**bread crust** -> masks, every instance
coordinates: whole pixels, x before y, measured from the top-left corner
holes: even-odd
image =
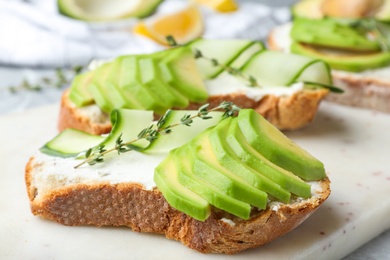
[[[343,71],[332,70],[331,72],[333,79],[334,85],[344,90],[344,93],[340,94],[335,93],[331,93],[324,98],[326,100],[340,104],[350,106],[371,109],[387,113],[390,113],[390,104],[388,101],[390,98],[390,81],[387,81],[378,77],[368,77],[362,76],[358,73],[342,72]],[[280,28],[274,28],[270,33],[267,39],[267,44],[270,49],[282,51],[283,50],[281,45],[276,38],[277,31]]]
[[[365,78],[357,77],[347,73],[343,73],[338,71],[333,71],[334,84],[344,90],[344,94],[338,94],[330,93],[326,99],[330,101],[345,105],[364,108],[371,109],[387,113],[390,113],[390,82],[387,82],[378,78]]]
[[[232,101],[236,105],[242,108],[252,108],[266,118],[270,122],[281,130],[294,130],[304,127],[314,119],[320,103],[329,92],[325,89],[309,90],[305,90],[297,92],[289,96],[280,96],[267,95],[258,101],[248,98],[246,95],[239,93],[212,96],[204,103],[209,103],[211,107],[217,106],[223,101]],[[69,128],[74,128],[94,134],[102,134],[107,133],[111,130],[111,126],[108,115],[100,111],[101,115],[96,116],[97,120],[91,118],[82,113],[82,109],[75,106],[69,98],[69,89],[64,91],[61,99],[60,112],[58,127],[59,131]],[[186,109],[198,109],[202,104],[191,103]]]
[[[58,124],[59,132],[67,128],[73,128],[77,129],[93,134],[101,134],[110,132],[111,128],[111,124],[109,120],[109,116],[105,113],[98,111],[99,115],[96,116],[97,119],[89,116],[83,115],[81,111],[73,104],[69,98],[69,89],[65,90],[61,98],[60,105],[60,110]]]
[[[33,184],[34,172],[40,166],[32,156],[25,167],[25,180],[32,213],[68,226],[90,225],[99,226],[126,226],[137,232],[147,232],[165,235],[167,238],[176,240],[191,248],[203,253],[217,253],[234,254],[247,249],[257,247],[269,242],[283,235],[292,230],[300,224],[308,217],[326,200],[330,193],[330,182],[327,178],[321,181],[322,191],[312,198],[290,204],[281,204],[276,211],[270,205],[264,210],[253,209],[249,220],[243,220],[228,213],[213,208],[210,217],[204,222],[196,220],[170,206],[157,188],[150,190],[145,190],[142,184],[130,183],[111,184],[106,182],[87,184],[74,184],[56,188],[42,194]],[[229,219],[235,223],[232,225],[223,219]]]

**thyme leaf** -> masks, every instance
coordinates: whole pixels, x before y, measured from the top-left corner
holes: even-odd
[[[9,92],[13,93],[13,94],[17,93],[21,91],[32,91],[37,92],[41,91],[46,88],[55,88],[59,89],[65,85],[69,84],[76,75],[82,72],[84,66],[74,66],[69,73],[71,75],[67,76],[64,70],[60,68],[55,69],[55,75],[51,77],[45,76],[38,80],[38,82],[34,83],[31,82],[26,79],[22,80],[21,84],[16,85],[12,85],[7,88]]]
[[[386,52],[390,51],[390,26],[379,21],[373,18],[366,18],[368,19],[364,19],[354,20],[350,25],[365,34],[367,34],[377,40],[380,45],[381,50],[385,52]]]
[[[224,101],[219,105],[213,108],[209,109],[209,104],[205,104],[199,108],[196,114],[192,115],[186,114],[181,118],[179,122],[163,127],[163,126],[166,121],[167,115],[171,112],[169,110],[158,120],[156,124],[152,124],[148,127],[144,129],[138,134],[137,138],[128,142],[124,142],[122,137],[122,133],[117,137],[114,147],[108,149],[103,145],[94,148],[90,148],[85,152],[85,156],[83,161],[73,168],[77,168],[87,163],[89,165],[93,165],[104,162],[104,156],[108,153],[116,151],[118,155],[134,150],[132,147],[132,144],[142,139],[145,139],[151,143],[152,142],[157,139],[159,135],[169,134],[172,132],[172,128],[182,125],[191,126],[193,123],[193,119],[198,117],[204,120],[212,118],[209,114],[211,112],[220,110],[224,111],[223,118],[234,116],[240,109],[233,103]]]
[[[206,60],[210,61],[213,66],[222,68],[225,71],[234,76],[235,76],[239,77],[248,82],[248,85],[252,87],[261,87],[258,83],[256,79],[256,78],[251,75],[244,75],[240,69],[236,68],[223,64],[220,63],[217,59],[213,58],[206,57],[199,49],[193,49],[193,54],[195,59],[199,59],[202,58]],[[180,46],[176,41],[172,35],[169,35],[165,37],[169,46],[174,47]]]
[[[240,77],[242,79],[248,82],[248,85],[252,87],[261,87],[258,83],[256,79],[256,78],[251,75],[245,75],[240,69],[236,68],[223,64],[219,63],[217,59],[213,58],[206,57],[199,49],[194,49],[193,52],[196,59],[202,58],[209,61],[213,66],[222,68],[225,71],[234,76]]]

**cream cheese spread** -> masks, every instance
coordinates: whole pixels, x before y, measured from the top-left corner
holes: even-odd
[[[238,93],[246,95],[250,99],[257,101],[261,100],[264,96],[268,95],[281,96],[289,96],[295,93],[300,91],[304,89],[304,84],[301,82],[296,83],[288,87],[284,86],[274,86],[252,87],[248,86],[240,79],[227,73],[223,73],[214,79],[205,81],[206,89],[210,96],[226,95],[229,94]]]
[[[35,173],[33,175],[32,185],[38,190],[37,199],[41,195],[45,194],[45,191],[72,185],[73,184],[93,184],[102,183],[117,184],[129,182],[142,184],[147,191],[157,187],[153,179],[154,175],[154,170],[161,161],[165,158],[167,154],[146,154],[134,151],[121,154],[119,156],[115,153],[106,155],[105,162],[90,166],[86,164],[76,169],[74,167],[82,161],[71,158],[64,158],[46,155],[41,153],[35,154],[35,161],[38,166],[34,168]],[[311,193],[313,197],[319,196],[322,189],[320,182],[316,181],[308,182],[311,186]],[[269,202],[269,206],[273,211],[277,211],[282,203],[273,201]],[[291,198],[291,203],[299,203],[305,199],[298,197]],[[221,220],[231,225],[235,225],[233,221]]]
[[[322,191],[321,181],[310,181],[310,182],[306,182],[311,186],[311,196],[315,198],[320,196]],[[281,202],[275,201],[273,201],[268,204],[271,210],[277,212],[280,208],[281,205],[285,205]],[[291,205],[293,203],[299,203],[305,200],[301,197],[294,197],[292,196],[290,201]]]
[[[151,155],[138,152],[129,152],[118,155],[115,153],[105,156],[105,161],[92,166],[86,164],[76,169],[74,167],[82,161],[71,158],[65,158],[50,156],[40,153],[35,154],[35,162],[40,166],[34,168],[35,173],[33,174],[34,178],[32,183],[39,191],[39,193],[44,193],[45,189],[57,188],[78,183],[84,184],[99,183],[106,182],[112,184],[117,184],[127,182],[133,182],[142,184],[148,190],[153,189],[156,185],[153,180],[154,172],[155,167],[162,161],[166,154],[155,154]]]

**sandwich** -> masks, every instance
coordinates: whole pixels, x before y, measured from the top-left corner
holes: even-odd
[[[390,29],[388,22],[390,20],[389,1],[378,0],[373,1],[365,0],[359,1],[351,0],[345,1],[323,0],[305,0],[297,3],[292,8],[293,19],[291,23],[278,26],[271,31],[268,38],[268,45],[269,49],[299,54],[326,61],[331,67],[334,84],[345,91],[340,95],[329,94],[326,99],[346,105],[372,109],[384,112],[390,112],[390,106],[388,102],[390,94],[390,78],[388,73],[390,64],[390,43],[389,39]]]
[[[150,110],[114,109],[111,114],[112,129],[108,135],[97,135],[75,129],[66,129],[49,141],[29,159],[25,169],[25,180],[32,214],[70,226],[88,225],[99,226],[126,226],[137,232],[146,232],[159,234],[178,241],[190,248],[203,253],[215,253],[232,254],[267,243],[293,230],[314,212],[330,195],[330,183],[322,163],[289,139],[279,130],[253,109],[241,109],[230,102],[223,102],[214,108],[204,104],[197,110],[168,110],[159,120],[154,120],[155,112]]]
[[[77,76],[62,97],[58,127],[60,131],[70,127],[95,134],[109,133],[111,129],[110,114],[114,109],[126,108],[131,109],[154,110],[156,117],[163,115],[168,109],[197,109],[206,103],[215,106],[224,101],[230,101],[242,108],[252,108],[281,130],[294,130],[305,126],[313,120],[320,103],[329,92],[334,90],[329,66],[323,61],[293,54],[286,54],[267,50],[261,42],[242,40],[222,40],[198,39],[186,45],[176,46],[156,53],[121,56],[109,61],[96,61],[91,64],[90,69]]]

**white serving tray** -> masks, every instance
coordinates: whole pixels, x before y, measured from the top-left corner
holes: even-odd
[[[228,257],[223,255],[205,255],[187,248],[178,242],[166,239],[158,235],[136,233],[127,228],[68,227],[36,217],[31,214],[24,182],[24,167],[29,157],[41,146],[55,135],[58,113],[58,105],[46,106],[22,112],[8,114],[0,117],[1,134],[0,139],[0,259],[187,259],[337,259],[345,256],[384,231],[390,228],[390,133],[390,115],[371,111],[344,107],[324,102],[314,122],[304,129],[286,134],[324,163],[332,183],[332,194],[317,212],[294,231],[279,239],[265,246]]]

